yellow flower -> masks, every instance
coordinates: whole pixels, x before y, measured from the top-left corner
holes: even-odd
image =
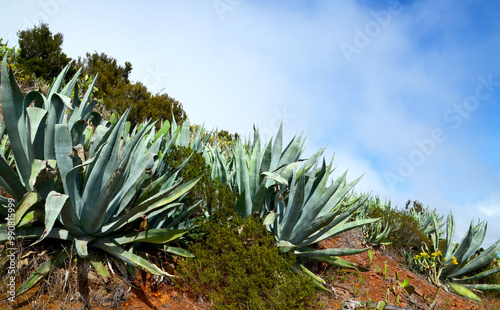
[[[458,265],[458,263],[457,259],[453,256],[451,259],[453,264],[456,265]]]
[[[441,251],[437,251],[437,252],[431,254],[433,257],[442,256],[442,252]]]

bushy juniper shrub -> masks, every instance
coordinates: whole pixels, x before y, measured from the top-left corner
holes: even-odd
[[[428,236],[427,236],[417,220],[411,216],[409,210],[400,210],[396,208],[388,207],[384,207],[373,203],[366,211],[366,218],[381,218],[382,227],[390,226],[390,231],[387,237],[387,241],[391,243],[391,247],[398,250],[405,250],[420,249],[423,243],[428,243],[429,241]]]
[[[174,146],[168,155],[167,164],[174,169],[178,167],[191,155],[191,157],[186,166],[181,170],[180,175],[185,182],[195,179],[201,176],[201,178],[194,188],[190,190],[184,199],[184,203],[188,206],[190,206],[201,201],[201,206],[194,214],[195,217],[199,216],[204,213],[212,214],[219,206],[227,205],[233,207],[235,203],[235,197],[228,185],[215,180],[210,180],[210,166],[206,164],[205,160],[201,154],[195,152],[191,149],[186,147]]]
[[[259,218],[251,217],[243,219],[236,214],[232,208],[225,207],[216,211],[211,219],[200,224],[195,242],[189,247],[189,251],[195,255],[195,259],[186,259],[181,261],[178,270],[182,283],[197,295],[209,300],[214,305],[214,309],[305,309],[318,308],[316,291],[311,279],[302,275],[293,273],[290,268],[295,259],[292,255],[279,255],[273,236],[266,230]]]

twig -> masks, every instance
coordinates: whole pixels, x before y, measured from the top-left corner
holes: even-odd
[[[432,303],[430,307],[432,308],[430,309],[434,309],[435,305],[436,306],[438,299],[439,294],[441,289],[441,287],[438,287],[437,291],[436,289],[436,293]]]
[[[376,307],[379,305],[375,302],[355,301],[345,301],[344,304],[357,306],[361,305],[362,306],[372,307]],[[416,310],[413,308],[401,307],[397,306],[387,305],[382,309],[387,310]]]

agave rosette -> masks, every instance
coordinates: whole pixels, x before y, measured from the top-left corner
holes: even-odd
[[[167,174],[159,174],[157,165],[162,139],[154,133],[154,125],[146,123],[130,132],[126,120],[128,110],[115,124],[101,124],[100,116],[92,112],[95,102],[89,101],[92,85],[81,101],[78,97],[78,90],[72,91],[76,83],[76,75],[59,93],[67,67],[52,86],[46,99],[41,93],[31,92],[25,98],[16,83],[12,73],[7,71],[5,59],[2,65],[2,103],[5,119],[5,132],[12,148],[7,152],[10,159],[0,156],[0,184],[17,201],[15,217],[16,237],[20,239],[35,239],[37,243],[49,238],[62,240],[64,247],[48,261],[40,266],[25,283],[16,290],[17,295],[24,293],[42,280],[54,268],[73,256],[71,249],[75,248],[79,259],[89,260],[97,270],[106,270],[93,253],[108,253],[130,266],[140,268],[156,275],[168,275],[164,271],[133,251],[128,245],[140,243],[164,244],[183,235],[188,229],[171,229],[163,227],[136,229],[135,223],[164,215],[163,211],[179,207],[182,196],[197,183],[197,179],[183,184],[177,177],[178,171]],[[7,231],[2,229],[0,233],[0,241],[8,240]],[[2,197],[3,214],[9,199]],[[15,171],[8,165],[12,160],[16,165]],[[74,92],[72,106],[69,95]],[[88,126],[89,119],[93,119],[93,126]]]

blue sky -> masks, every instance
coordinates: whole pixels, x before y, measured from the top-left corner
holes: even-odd
[[[350,180],[365,174],[357,190],[371,192],[402,207],[408,199],[418,200],[445,215],[452,211],[457,221],[457,240],[462,237],[472,218],[490,222],[485,247],[500,238],[500,125],[500,64],[498,54],[500,47],[500,3],[493,1],[267,1],[231,0],[121,2],[60,0],[19,1],[5,0],[1,2],[0,36],[15,44],[17,30],[31,28],[41,20],[48,23],[53,33],[60,32],[65,36],[63,50],[73,59],[94,51],[103,52],[123,63],[129,60],[133,65],[132,80],[144,82],[152,91],[164,91],[181,102],[192,122],[248,135],[255,123],[267,138],[275,132],[283,119],[287,138],[304,131],[309,137],[309,155],[325,145],[328,159],[334,154],[338,173],[348,169]]]

